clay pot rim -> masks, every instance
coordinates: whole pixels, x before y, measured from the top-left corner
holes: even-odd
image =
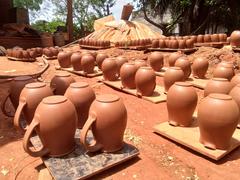
[[[214,80],[219,81],[224,81],[229,82],[229,80],[225,78],[215,78],[217,77],[210,79],[213,80],[216,81]]]
[[[14,80],[15,81],[23,81],[32,79],[32,77],[30,76],[17,76],[19,77],[15,77]]]
[[[90,85],[86,82],[73,82],[75,83],[71,83],[70,86],[72,88],[84,88],[89,86]]]
[[[118,101],[120,98],[120,97],[114,94],[101,94],[103,95],[99,95],[96,97],[96,101],[105,103],[109,103]]]
[[[225,100],[232,100],[232,97],[230,95],[217,93],[212,93],[207,96],[214,99]]]
[[[58,104],[66,102],[68,100],[65,96],[55,95],[53,96],[49,96],[43,99],[42,102],[45,104]]]
[[[66,72],[59,72],[55,74],[55,76],[60,77],[70,77],[72,75]]]
[[[174,85],[188,87],[192,87],[193,85],[191,83],[187,82],[178,81],[174,83]]]
[[[46,84],[42,82],[33,82],[35,83],[30,83],[25,85],[26,88],[30,89],[34,89],[39,88],[46,87]]]

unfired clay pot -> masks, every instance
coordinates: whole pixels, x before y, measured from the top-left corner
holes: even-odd
[[[179,39],[178,42],[179,49],[185,49],[186,47],[186,40],[182,39]]]
[[[232,32],[230,38],[230,45],[233,46],[239,47],[240,45],[240,30],[236,30]]]
[[[114,152],[120,150],[123,146],[123,139],[124,133],[127,123],[127,111],[125,106],[120,98],[115,95],[107,94],[105,95],[101,95],[97,96],[95,101],[91,104],[90,110],[89,117],[83,128],[81,132],[80,139],[81,142],[88,151],[93,152],[100,150],[106,152]],[[92,132],[95,139],[95,142],[89,145],[86,139],[87,134],[90,129],[92,129]]]
[[[171,53],[168,57],[167,59],[168,61],[169,66],[174,66],[177,59],[181,57],[182,55],[183,57],[183,54],[178,52],[173,52],[175,53]]]
[[[84,125],[88,117],[89,111],[90,106],[95,99],[95,94],[93,90],[89,85],[88,83],[84,82],[75,82],[77,83],[72,83],[66,91],[64,95],[66,97],[74,104],[78,115],[78,128],[80,128],[81,129]]]
[[[233,100],[236,100],[234,101],[238,104],[239,110],[240,112],[240,92],[239,94],[240,90],[240,84],[238,84],[234,87],[233,88],[230,92],[229,95],[232,96]],[[238,128],[240,128],[240,117],[239,115],[238,124]]]
[[[204,37],[204,43],[208,43],[211,42],[211,35],[209,34],[205,34]]]
[[[138,67],[133,63],[126,63],[124,64],[123,64],[120,70],[120,75],[121,81],[123,88],[135,89],[136,87],[135,80],[135,76],[138,69]]]
[[[187,39],[186,42],[186,48],[193,48],[194,46],[194,40],[192,39]]]
[[[235,87],[235,85],[240,84],[240,73],[236,74],[231,80],[231,82]]]
[[[110,57],[105,53],[98,53],[96,57],[96,62],[99,69],[101,70],[101,66],[103,61],[107,58]]]
[[[59,52],[57,57],[59,64],[62,68],[66,68],[70,67],[71,63],[71,57],[72,53],[70,52],[66,52],[63,51]]]
[[[197,38],[197,43],[203,43],[204,41],[204,35],[198,35]]]
[[[194,77],[204,79],[209,66],[209,63],[207,59],[206,58],[198,57],[195,59],[194,60],[192,66],[193,75]]]
[[[50,83],[50,87],[51,87],[55,95],[64,95],[65,92],[67,88],[68,88],[70,84],[75,82],[75,80],[71,75],[71,74],[64,72],[60,72],[56,74],[52,79]]]
[[[234,132],[237,126],[239,117],[239,109],[237,103],[233,100],[231,96],[223,94],[211,94],[203,99],[199,105],[197,118],[200,131],[200,142],[206,147],[212,149],[216,149],[227,150],[230,145],[231,140]]]
[[[180,67],[170,67],[165,71],[164,76],[163,78],[165,91],[167,92],[172,85],[176,82],[181,81],[183,81],[184,77],[184,73]]]
[[[197,104],[198,97],[196,92],[192,85],[190,83],[184,82],[175,82],[169,89],[167,95],[167,102],[168,118],[169,124],[170,124],[174,126],[183,126],[187,127],[191,125],[193,121],[192,117]]]
[[[152,52],[149,56],[148,58],[149,64],[153,69],[155,71],[160,71],[162,68],[164,63],[163,59],[164,61],[164,58],[161,52],[154,51],[156,52]]]
[[[159,46],[159,41],[160,40],[156,39],[152,41],[152,48],[158,48]]]
[[[82,55],[81,61],[81,65],[84,72],[85,73],[87,74],[94,73],[95,60],[94,56],[88,53],[89,54],[86,54]]]
[[[102,64],[102,69],[104,80],[113,81],[117,80],[119,76],[118,70],[118,66],[115,59],[113,58],[108,58],[104,60]]]
[[[217,34],[212,34],[211,37],[211,42],[219,42],[219,35]]]
[[[72,102],[63,96],[51,96],[44,98],[37,108],[33,119],[26,132],[24,136],[23,143],[24,150],[30,155],[36,157],[48,155],[52,157],[58,157],[63,156],[72,152],[75,148],[75,142],[74,137],[76,129],[77,123],[77,114],[74,106]],[[33,151],[30,147],[30,139],[33,131],[36,131],[42,143],[42,148],[38,150]]]
[[[226,42],[227,40],[227,35],[225,33],[221,33],[220,35],[219,33],[219,41],[222,42]]]
[[[227,80],[229,79],[221,78],[214,78],[210,80],[209,80],[204,89],[204,95],[205,97],[212,93],[216,93],[227,94],[230,92],[233,87],[233,85]]]
[[[224,64],[220,66],[218,66],[216,67],[213,72],[213,77],[221,78],[225,78],[229,80],[232,80],[230,79],[234,76],[235,72],[234,74],[233,66],[230,64]]]
[[[156,86],[156,77],[155,73],[151,67],[140,67],[137,71],[135,76],[135,80],[137,92],[138,95],[143,96],[152,96],[154,92],[154,90]]]
[[[175,63],[175,66],[178,67],[179,67],[183,70],[184,74],[184,80],[187,80],[191,73],[191,64],[189,60],[185,57],[181,57],[177,59]]]
[[[166,48],[166,44],[164,39],[160,39],[159,42],[159,48]]]
[[[77,71],[81,71],[82,70],[81,61],[81,53],[79,52],[75,52],[77,53],[73,53],[71,57],[71,63],[72,65],[74,70]]]

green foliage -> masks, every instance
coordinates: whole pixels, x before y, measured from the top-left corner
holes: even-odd
[[[14,6],[15,7],[19,7],[28,9],[33,10],[39,10],[40,8],[41,3],[42,5],[43,0],[13,0]]]
[[[40,21],[36,21],[34,24],[30,25],[35,29],[41,32],[45,32],[54,33],[56,31],[58,26],[65,26],[65,22],[64,22],[60,20],[54,20],[50,22],[39,20]]]

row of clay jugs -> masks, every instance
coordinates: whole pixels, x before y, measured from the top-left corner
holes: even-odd
[[[19,100],[19,104],[16,110],[16,112],[14,118],[14,125],[19,128],[22,129],[24,129],[23,128],[20,123],[20,116],[23,112],[24,119],[26,120],[27,125],[29,125],[30,124],[32,120],[36,109],[38,105],[42,100],[44,98],[53,95],[53,93],[50,87],[49,87],[44,83],[36,82],[34,83],[30,83],[25,85],[25,86],[21,92]]]
[[[71,58],[72,54],[73,53],[69,52],[62,51],[58,53],[57,57],[59,65],[63,68],[69,68],[71,65]]]
[[[167,102],[168,118],[169,124],[173,125],[174,126],[186,126],[186,127],[191,125],[193,121],[192,117],[197,104],[198,97],[196,92],[192,85],[190,83],[186,82],[175,82],[169,89],[167,95]]]
[[[118,65],[115,59],[116,58],[106,58],[102,63],[102,69],[104,80],[110,81],[114,81],[118,79],[119,75]]]
[[[184,73],[180,67],[170,67],[165,71],[163,79],[165,92],[168,92],[169,88],[176,82],[185,80],[184,79]]]
[[[194,59],[192,66],[193,75],[195,78],[199,78],[204,79],[209,66],[209,63],[207,59],[206,58],[198,57]]]
[[[171,53],[168,57],[167,60],[168,58],[168,63],[170,67],[175,65],[176,60],[182,56],[185,55],[179,52],[173,52],[175,53]]]
[[[225,78],[229,80],[231,80],[231,79],[234,75],[235,73],[233,68],[233,64],[225,62],[221,62],[221,64],[220,62],[214,70],[213,73],[213,77],[221,78]]]
[[[95,94],[93,90],[89,85],[88,83],[84,82],[76,82],[71,84],[70,85],[64,95],[66,97],[71,100],[71,101],[75,106],[78,116],[78,128],[82,128],[88,118],[89,110],[90,106],[95,99]]]
[[[104,152],[114,152],[120,150],[123,146],[123,139],[124,133],[127,123],[127,111],[125,106],[122,100],[116,95],[107,94],[105,95],[98,95],[92,104],[89,113],[89,117],[84,126],[81,132],[80,137],[81,142],[88,151],[93,152],[100,150]],[[86,137],[90,128],[92,132],[95,140],[94,143],[89,144]]]
[[[152,52],[148,57],[148,60],[149,64],[152,68],[154,71],[160,71],[162,68],[164,64],[164,58],[161,52],[154,51],[156,52]]]
[[[229,94],[236,102],[239,108],[240,111],[240,92],[239,94],[240,90],[240,84],[238,84],[234,86],[232,90],[231,90]],[[240,117],[239,115],[238,126],[240,129]]]
[[[240,30],[236,30],[232,32],[230,36],[230,44],[231,46],[240,47]]]
[[[178,67],[179,67],[183,70],[184,74],[184,80],[187,80],[191,73],[191,64],[189,60],[188,60],[186,56],[181,56],[183,57],[178,58],[175,63],[175,66]]]
[[[64,96],[60,96],[50,96],[43,99],[38,106],[36,110],[32,121],[28,127],[23,139],[23,147],[26,152],[32,156],[36,157],[48,155],[52,157],[58,157],[63,156],[72,152],[75,148],[75,140],[74,138],[77,125],[77,114],[73,103],[68,99]],[[30,139],[34,131],[37,133],[42,143],[42,148],[33,151],[30,147]]]
[[[137,73],[138,68],[136,64],[132,62],[128,62],[130,63],[124,63],[121,68],[120,71],[120,77],[122,85],[123,88],[134,89],[136,88],[135,79],[136,71]]]
[[[239,118],[239,109],[237,103],[233,100],[231,96],[223,94],[212,93],[203,99],[200,104],[198,109],[197,118],[200,131],[200,142],[206,147],[212,149],[217,149],[226,150],[229,148],[232,136],[237,126]]]

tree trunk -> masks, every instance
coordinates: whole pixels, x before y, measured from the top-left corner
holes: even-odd
[[[73,4],[73,0],[67,0],[67,12],[68,10],[67,15],[67,24],[66,22],[67,26],[67,30],[69,34],[69,41],[72,42],[73,40],[73,6],[72,8]]]

